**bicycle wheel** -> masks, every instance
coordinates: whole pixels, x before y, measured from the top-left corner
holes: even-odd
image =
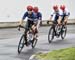
[[[37,40],[36,38],[33,38],[32,43],[32,48],[34,48],[36,46]]]
[[[52,26],[49,30],[48,37],[48,42],[51,43],[54,38],[54,30]]]
[[[61,33],[61,27],[63,26],[56,25],[55,29],[56,31],[56,37],[59,38]]]
[[[63,24],[61,31],[61,38],[64,39],[66,35],[67,31],[67,26],[64,26]]]
[[[20,42],[19,40],[18,51],[19,55],[22,50],[24,46],[25,41],[24,38],[24,33],[21,37]]]

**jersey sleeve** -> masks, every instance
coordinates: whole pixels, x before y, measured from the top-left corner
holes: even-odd
[[[42,15],[43,14],[39,13],[39,20],[42,20]]]
[[[70,13],[68,9],[66,7],[65,11],[65,15],[68,16],[70,15]]]
[[[66,16],[69,16],[70,14],[70,12],[66,12]]]
[[[51,15],[52,17],[54,14],[54,12],[52,12]]]
[[[59,12],[59,16],[63,16],[63,13],[60,9]]]
[[[68,12],[68,16],[70,16],[70,12]]]
[[[22,18],[23,21],[27,16],[28,14],[26,11]]]

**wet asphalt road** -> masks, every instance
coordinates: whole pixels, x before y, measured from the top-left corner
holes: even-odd
[[[22,54],[18,54],[17,52],[17,48],[19,41],[20,37],[23,33],[24,30],[22,28],[21,31],[18,31],[17,28],[4,29],[0,29],[0,60],[29,60],[29,57],[33,54],[38,53],[36,52],[40,52],[43,51],[41,52],[45,51],[43,52],[50,51],[60,49],[62,48],[75,47],[75,25],[68,25],[67,28],[68,26],[68,31],[66,36],[64,40],[63,40],[60,38],[55,38],[51,44],[48,43],[48,37],[47,39],[48,32],[50,27],[49,26],[45,27],[41,27],[39,30],[39,38],[37,39],[39,39],[35,48],[33,49],[32,50],[31,46],[27,47],[25,46],[22,52],[20,53]]]

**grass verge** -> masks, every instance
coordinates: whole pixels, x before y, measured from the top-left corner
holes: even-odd
[[[51,52],[45,53],[36,54],[36,58],[39,60],[75,60],[75,48],[73,47],[71,48],[62,49],[58,50],[55,50]]]

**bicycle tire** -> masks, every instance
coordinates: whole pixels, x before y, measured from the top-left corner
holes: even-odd
[[[59,25],[56,25],[56,30],[55,28],[56,32],[56,37],[59,38],[61,34],[61,29]]]
[[[23,34],[20,39],[18,47],[18,53],[20,54],[24,46],[25,40],[22,38],[24,38],[24,34]],[[20,48],[21,43],[22,45]]]
[[[54,30],[53,27],[52,27],[49,29],[49,33],[48,33],[48,41],[50,44],[54,38]],[[50,37],[51,34],[52,32],[52,36]],[[53,30],[53,31],[52,30]],[[51,38],[51,39],[50,39]]]
[[[63,32],[64,26],[63,24],[61,31],[61,36],[62,40],[66,37],[67,29],[66,25],[65,27],[65,30]],[[64,35],[63,36],[63,34],[64,34]]]
[[[32,46],[31,44],[32,48],[35,48],[37,41],[37,39],[35,38],[33,38],[32,42]]]

